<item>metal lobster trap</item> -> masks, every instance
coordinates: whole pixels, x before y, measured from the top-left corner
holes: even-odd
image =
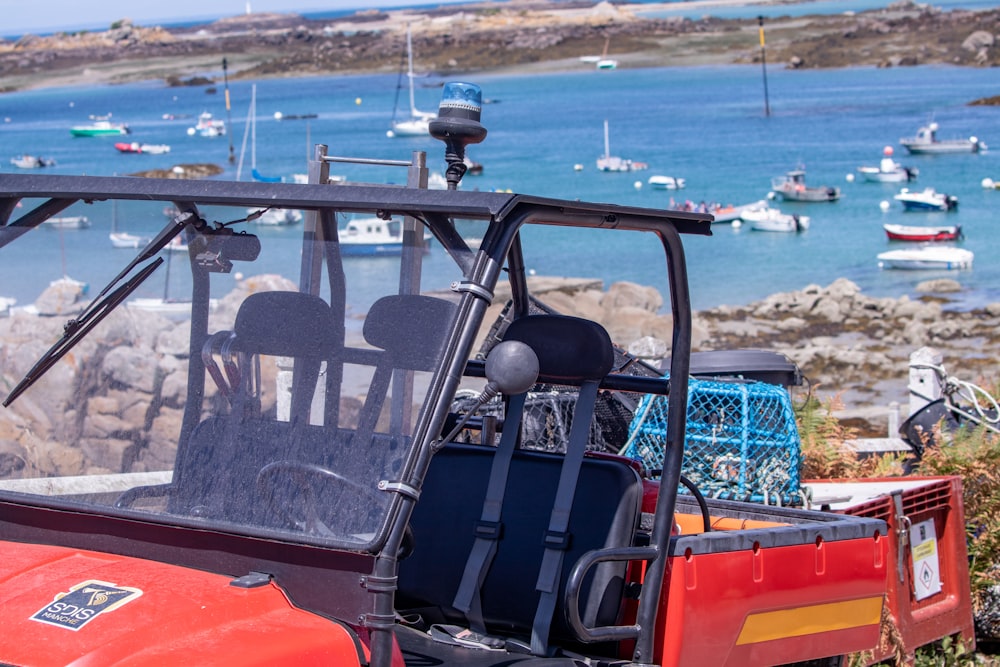
[[[793,364],[788,370],[772,366],[758,375],[769,381],[750,379],[756,375],[750,370],[731,377],[726,364],[718,365],[716,357],[700,369],[693,363],[689,385],[683,473],[705,496],[778,505],[802,505],[804,496],[800,478],[801,450],[798,432],[787,386],[801,381]],[[667,401],[662,397],[647,395],[640,402],[629,429],[630,436],[621,453],[641,461],[654,472],[662,467],[666,437]],[[743,355],[743,361],[760,357],[760,351],[749,351],[753,356]]]

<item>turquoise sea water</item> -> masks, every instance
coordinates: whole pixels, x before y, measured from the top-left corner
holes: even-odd
[[[1000,260],[993,251],[1000,236],[1000,191],[982,189],[983,177],[1000,180],[1000,109],[966,104],[997,93],[995,71],[941,67],[807,71],[768,70],[769,117],[765,115],[761,67],[743,66],[597,71],[581,63],[579,70],[549,75],[469,77],[493,103],[484,106],[483,121],[490,131],[485,143],[470,148],[469,155],[486,166],[482,176],[466,176],[465,187],[668,208],[670,199],[742,203],[766,197],[772,177],[804,164],[809,184],[840,186],[844,197],[833,204],[779,204],[783,209],[811,216],[811,228],[801,235],[760,233],[720,224],[712,238],[690,238],[686,245],[695,308],[748,303],[774,293],[849,277],[872,296],[913,295],[916,283],[933,277],[954,276],[964,287],[954,306],[968,308],[1000,300]],[[231,149],[240,158],[252,82],[231,82],[231,134],[211,139],[186,134],[202,110],[227,118],[222,86],[215,95],[202,88],[168,88],[159,82],[120,86],[74,87],[0,95],[0,173],[17,171],[7,159],[23,152],[55,159],[58,165],[35,173],[112,175],[193,162],[211,162],[227,168],[221,179],[236,179],[238,166],[227,161]],[[443,144],[431,139],[386,138],[398,81],[396,75],[267,79],[257,82],[257,170],[269,176],[303,173],[310,143],[327,143],[332,154],[407,159],[413,150],[426,150],[432,169],[443,170]],[[104,205],[78,205],[66,212],[88,214],[94,226],[78,231],[36,230],[0,251],[1,294],[30,304],[52,279],[66,273],[99,287],[127,262],[132,252],[110,248],[111,209]],[[881,226],[885,221],[906,224],[961,224],[967,236],[961,245],[977,253],[973,270],[960,272],[880,271],[875,255],[890,248]],[[960,198],[957,213],[904,213],[892,197],[901,186],[845,180],[860,165],[876,165],[886,144],[896,147],[896,159],[921,171],[912,188],[930,186]],[[629,265],[631,280],[654,285],[661,270],[633,257],[629,247],[567,245],[556,238],[551,245],[553,267],[567,259],[602,266]],[[977,136],[996,149],[978,155],[908,156],[898,142],[932,119],[939,123],[942,138]],[[112,147],[120,138],[71,138],[69,127],[108,113],[133,128],[128,141],[170,144],[167,155],[123,155]],[[609,120],[612,153],[649,163],[649,171],[619,174],[597,172],[593,163],[603,151],[603,120]],[[152,233],[163,225],[162,206],[127,204],[117,212],[122,228]],[[403,182],[404,174],[387,168],[344,166],[339,171],[352,180]],[[442,81],[427,77],[417,91],[417,105],[434,110]],[[643,184],[654,173],[685,178],[685,190],[656,191]],[[309,120],[275,120],[274,113],[317,115]],[[246,146],[241,177],[249,180],[251,150]],[[531,267],[545,275],[547,265]]]

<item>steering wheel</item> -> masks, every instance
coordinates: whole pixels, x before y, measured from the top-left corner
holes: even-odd
[[[316,464],[289,460],[282,460],[268,463],[258,473],[256,479],[257,491],[265,500],[272,510],[297,529],[307,533],[327,537],[344,534],[335,531],[322,520],[320,513],[321,502],[318,492],[320,488],[338,486],[347,489],[353,496],[360,496],[373,503],[384,503],[384,496],[374,489],[363,485],[346,477],[339,473]],[[283,478],[292,481],[290,489],[296,492],[295,503],[284,502],[289,498],[288,493],[277,495],[272,492],[279,489],[278,480]]]
[[[319,515],[320,504],[313,481],[324,483],[331,481],[344,486],[375,504],[383,502],[384,497],[381,492],[352,480],[330,469],[314,464],[289,460],[283,460],[267,464],[259,472],[256,479],[257,491],[274,511],[296,528],[304,532],[325,537],[339,535],[323,522]],[[304,492],[303,503],[294,505],[302,508],[304,515],[300,517],[295,516],[289,505],[276,501],[275,494],[267,492],[275,487],[275,479],[280,475],[286,475],[294,481],[296,488]],[[402,561],[412,553],[415,543],[412,527],[407,524],[397,556]]]

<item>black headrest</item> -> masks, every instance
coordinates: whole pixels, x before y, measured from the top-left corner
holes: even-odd
[[[539,361],[539,376],[542,381],[577,384],[587,380],[598,380],[605,377],[614,366],[614,350],[609,334],[601,325],[589,320],[567,316],[546,314],[529,316],[514,320],[508,327],[503,339],[522,342],[530,346],[535,352]]]
[[[234,329],[236,336],[235,347],[241,351],[275,356],[330,358],[340,342],[343,323],[337,322],[329,305],[318,296],[296,292],[272,291],[251,294],[242,304],[237,314]]]
[[[454,303],[439,298],[422,295],[391,295],[379,299],[370,308],[363,325],[363,336],[368,343],[385,351],[393,367],[428,371],[433,370],[449,329],[453,323],[456,307]]]

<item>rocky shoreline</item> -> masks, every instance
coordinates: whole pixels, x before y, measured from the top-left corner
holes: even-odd
[[[0,40],[0,92],[57,85],[108,84],[157,79],[180,85],[186,82],[209,83],[226,57],[232,79],[397,71],[405,48],[405,28],[410,24],[422,69],[444,76],[508,70],[524,72],[577,68],[580,55],[600,53],[607,43],[608,53],[624,67],[674,66],[760,62],[757,20],[655,18],[671,8],[671,3],[642,5],[519,0],[446,6],[427,10],[361,11],[333,22],[309,20],[295,14],[250,14],[183,29],[139,26],[124,18],[102,32],[63,33],[42,37],[27,34],[16,40]],[[1000,48],[994,43],[1000,26],[1000,9],[943,11],[930,5],[904,0],[883,9],[857,13],[773,18],[766,24],[768,64],[796,68],[823,68],[853,66],[909,66],[941,63],[969,67],[1000,66]],[[713,3],[684,2],[686,8]]]
[[[798,366],[807,384],[792,391],[799,400],[810,390],[847,425],[857,429],[858,437],[886,437],[891,404],[898,404],[902,420],[908,415],[910,355],[922,348],[931,348],[941,355],[943,367],[953,376],[991,390],[1000,379],[1000,302],[964,313],[948,308],[948,295],[962,288],[957,282],[948,279],[929,281],[916,286],[921,298],[867,297],[855,283],[842,278],[827,286],[811,285],[795,291],[776,294],[744,306],[723,306],[694,313],[692,349],[698,351],[756,349],[778,352]],[[612,284],[606,291],[592,283],[568,284],[553,280],[550,289],[534,287],[540,298],[559,311],[600,321],[610,332],[615,343],[658,366],[669,353],[671,319],[657,312],[664,302],[653,288],[623,283]]]
[[[958,286],[949,279],[922,284],[923,299],[866,297],[854,283],[841,279],[825,287],[813,285],[740,307],[725,306],[693,314],[693,350],[698,351],[752,348],[780,352],[798,366],[814,394],[861,437],[885,437],[891,402],[898,403],[905,419],[908,403],[908,367],[910,354],[925,346],[938,350],[949,373],[991,390],[1000,375],[1000,303],[965,313],[947,309],[947,294]],[[160,469],[170,461],[150,459],[150,452],[169,455],[174,450],[164,434],[176,431],[185,384],[188,349],[186,324],[119,308],[11,407],[0,411],[0,478],[24,473],[70,475],[96,469],[107,472],[141,472]],[[663,298],[654,288],[628,283],[603,284],[589,279],[533,277],[532,292],[556,311],[601,321],[617,344],[656,366],[669,355],[671,316],[662,314]],[[20,310],[0,320],[0,386],[13,387],[62,331],[63,322],[81,307],[80,294],[64,287],[47,289],[30,310]],[[212,330],[228,327],[241,300],[251,291],[294,288],[293,284],[275,275],[245,278],[213,313]],[[487,321],[492,323],[506,299],[500,288]],[[78,446],[68,450],[58,442],[75,442]],[[38,470],[20,472],[27,461]],[[133,346],[121,346],[120,340],[133,340]]]

